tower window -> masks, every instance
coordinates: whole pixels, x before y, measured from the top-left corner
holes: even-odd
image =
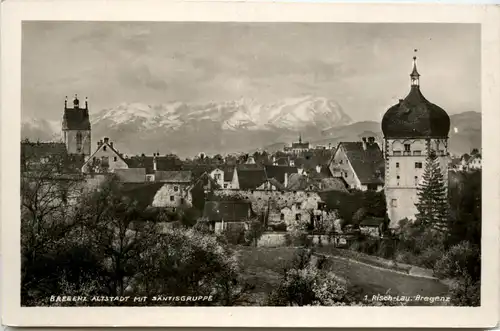
[[[106,151],[107,147],[108,146],[103,146],[103,151]]]
[[[114,162],[117,162],[117,157],[115,155],[114,160]]]
[[[410,144],[404,144],[404,150],[405,152],[409,152],[410,150]]]
[[[80,152],[82,148],[83,137],[81,132],[78,131],[76,134],[76,147],[78,152]]]
[[[170,196],[170,201],[174,201],[174,196]]]
[[[418,176],[415,176],[414,178],[415,182],[415,186],[419,185],[418,184]]]
[[[422,168],[422,162],[415,162],[415,168],[420,169]]]
[[[399,162],[396,162],[396,168],[399,168],[400,166]]]
[[[400,178],[400,176],[397,176],[398,181]]]

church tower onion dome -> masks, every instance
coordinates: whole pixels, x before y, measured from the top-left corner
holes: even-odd
[[[450,119],[445,110],[427,100],[420,91],[419,82],[420,75],[417,70],[416,63],[416,56],[413,59],[413,70],[411,74],[411,88],[409,94],[397,104],[388,109],[382,119],[382,129],[383,133],[386,138],[409,138],[432,137],[447,137],[450,129]]]

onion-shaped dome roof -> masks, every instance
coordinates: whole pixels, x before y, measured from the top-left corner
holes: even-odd
[[[382,120],[382,129],[383,133],[386,138],[406,138],[429,137],[447,137],[450,129],[450,119],[445,110],[427,100],[420,91],[419,82],[419,74],[416,68],[415,57],[413,71],[411,75],[411,89],[408,95],[397,104],[389,108],[386,112]]]

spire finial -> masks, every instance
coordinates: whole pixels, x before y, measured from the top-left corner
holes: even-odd
[[[66,109],[67,107],[67,96],[65,96],[65,98],[64,105]]]
[[[79,101],[76,93],[74,99],[73,104],[74,102],[74,108],[79,108]]]
[[[419,86],[419,79],[420,75],[417,70],[416,60],[417,58],[415,54],[413,57],[413,69],[411,75],[410,73],[411,81],[411,86]],[[418,50],[416,49],[414,49],[414,53],[416,54]]]

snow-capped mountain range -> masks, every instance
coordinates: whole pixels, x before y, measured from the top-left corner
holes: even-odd
[[[263,104],[244,99],[219,103],[189,104],[178,102],[156,105],[150,105],[137,103],[129,104],[122,104],[114,108],[102,110],[92,116],[92,123],[96,124],[104,121],[108,123],[110,127],[133,124],[137,124],[137,129],[156,129],[161,128],[171,130],[178,130],[184,125],[194,122],[201,122],[206,120],[220,123],[223,130],[238,130],[242,129],[259,130],[285,129],[294,130],[300,130],[312,126],[323,129],[352,123],[351,118],[345,114],[338,103],[330,99],[308,96],[300,98],[288,99],[273,104]]]
[[[290,143],[297,140],[299,133],[307,140],[324,144],[328,142],[335,144],[338,139],[356,139],[367,132],[380,135],[380,125],[375,122],[360,122],[354,123],[337,102],[327,98],[307,96],[299,98],[285,99],[276,103],[262,104],[252,100],[242,99],[234,101],[191,104],[179,102],[173,102],[165,104],[151,105],[140,103],[124,103],[112,108],[91,112],[92,132],[92,140],[97,141],[105,136],[110,138],[121,152],[129,154],[175,153],[182,157],[190,157],[202,152],[210,154],[234,152],[245,152],[282,142]],[[32,140],[51,141],[58,140],[60,136],[61,121],[49,121],[42,119],[25,119],[22,124],[22,138],[28,138]],[[461,141],[478,139],[461,137]],[[480,123],[480,113],[479,117],[475,119]]]

